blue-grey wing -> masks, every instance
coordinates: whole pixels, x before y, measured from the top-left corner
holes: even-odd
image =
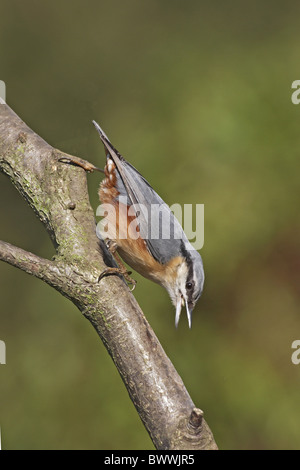
[[[185,236],[182,228],[178,221],[169,207],[160,197],[138,171],[130,164],[126,161],[122,159],[121,164],[122,168],[117,177],[117,188],[120,194],[119,197],[124,196],[129,198],[132,207],[137,218],[141,237],[146,241],[147,248],[155,259],[161,263],[164,264],[179,254],[182,241]]]
[[[119,199],[124,198],[128,199],[128,205],[132,207],[137,218],[141,237],[145,240],[148,250],[157,261],[164,264],[179,254],[183,239],[187,241],[186,237],[181,226],[168,206],[159,196],[145,179],[131,164],[126,161],[112,145],[105,134],[97,123],[93,121],[94,124],[106,149],[107,157],[112,159],[116,165],[117,183],[117,189],[119,193]]]

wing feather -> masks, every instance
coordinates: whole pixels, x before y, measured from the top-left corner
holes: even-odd
[[[141,237],[146,241],[147,248],[154,258],[163,265],[171,259],[179,254],[183,239],[187,240],[182,228],[167,204],[159,196],[141,174],[128,162],[124,158],[113,146],[103,131],[97,123],[93,121],[103,143],[108,157],[114,161],[117,171],[117,188],[122,196],[127,196],[138,220]]]

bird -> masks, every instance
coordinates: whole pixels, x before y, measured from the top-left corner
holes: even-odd
[[[117,253],[129,266],[144,277],[162,286],[168,293],[175,308],[175,325],[177,329],[182,309],[185,305],[189,329],[192,325],[192,312],[203,291],[204,279],[204,269],[201,255],[190,243],[180,224],[169,207],[155,191],[145,178],[118,152],[96,121],[92,121],[104,146],[106,157],[106,164],[104,170],[105,177],[102,181],[98,193],[102,207],[106,215],[104,219],[106,223],[101,235],[105,237],[108,246],[113,253]],[[124,274],[124,268],[108,268],[99,276],[99,280],[107,274],[118,272]]]

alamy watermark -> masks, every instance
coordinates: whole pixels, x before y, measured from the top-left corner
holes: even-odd
[[[291,97],[291,100],[293,104],[298,105],[300,102],[300,80],[294,80],[292,83],[291,88],[296,90],[292,93]]]
[[[6,102],[6,86],[4,81],[0,80],[0,98]]]
[[[0,364],[6,364],[6,346],[4,341],[0,340]]]
[[[294,349],[296,350],[292,353],[291,358],[292,363],[296,365],[300,364],[300,340],[294,340],[291,346],[292,349]]]
[[[194,250],[198,250],[202,248],[204,244],[204,204],[185,204],[182,206],[176,203],[171,206],[164,204],[128,204],[128,199],[124,196],[119,196],[117,205],[106,203],[102,204],[97,208],[96,215],[102,218],[97,225],[97,233],[99,237],[113,239],[126,239],[137,240],[138,238],[156,240],[179,240],[183,238],[183,229]]]

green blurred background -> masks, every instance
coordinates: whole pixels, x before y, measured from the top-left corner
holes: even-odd
[[[300,408],[299,401],[300,367],[291,363],[292,341],[300,339],[299,290],[299,186],[300,107],[291,103],[291,83],[299,78],[299,1],[198,1],[160,0],[66,1],[0,0],[0,79],[6,82],[8,104],[35,131],[56,148],[103,165],[104,153],[91,121],[97,120],[119,150],[145,176],[168,203],[205,203],[205,243],[202,252],[206,273],[205,291],[194,312],[193,327],[189,332],[184,316],[177,331],[174,327],[174,311],[167,294],[162,288],[138,276],[138,285],[134,293],[167,353],[182,377],[195,403],[202,408],[220,449],[300,449]],[[154,449],[152,444],[105,349],[91,326],[71,303],[45,284],[6,264],[0,263],[0,289],[1,294],[0,339],[6,342],[8,364],[0,366],[0,421],[3,449]],[[0,174],[0,238],[44,257],[51,257],[55,252],[43,227],[4,175]],[[96,209],[99,174],[90,174],[88,178],[92,206]]]

